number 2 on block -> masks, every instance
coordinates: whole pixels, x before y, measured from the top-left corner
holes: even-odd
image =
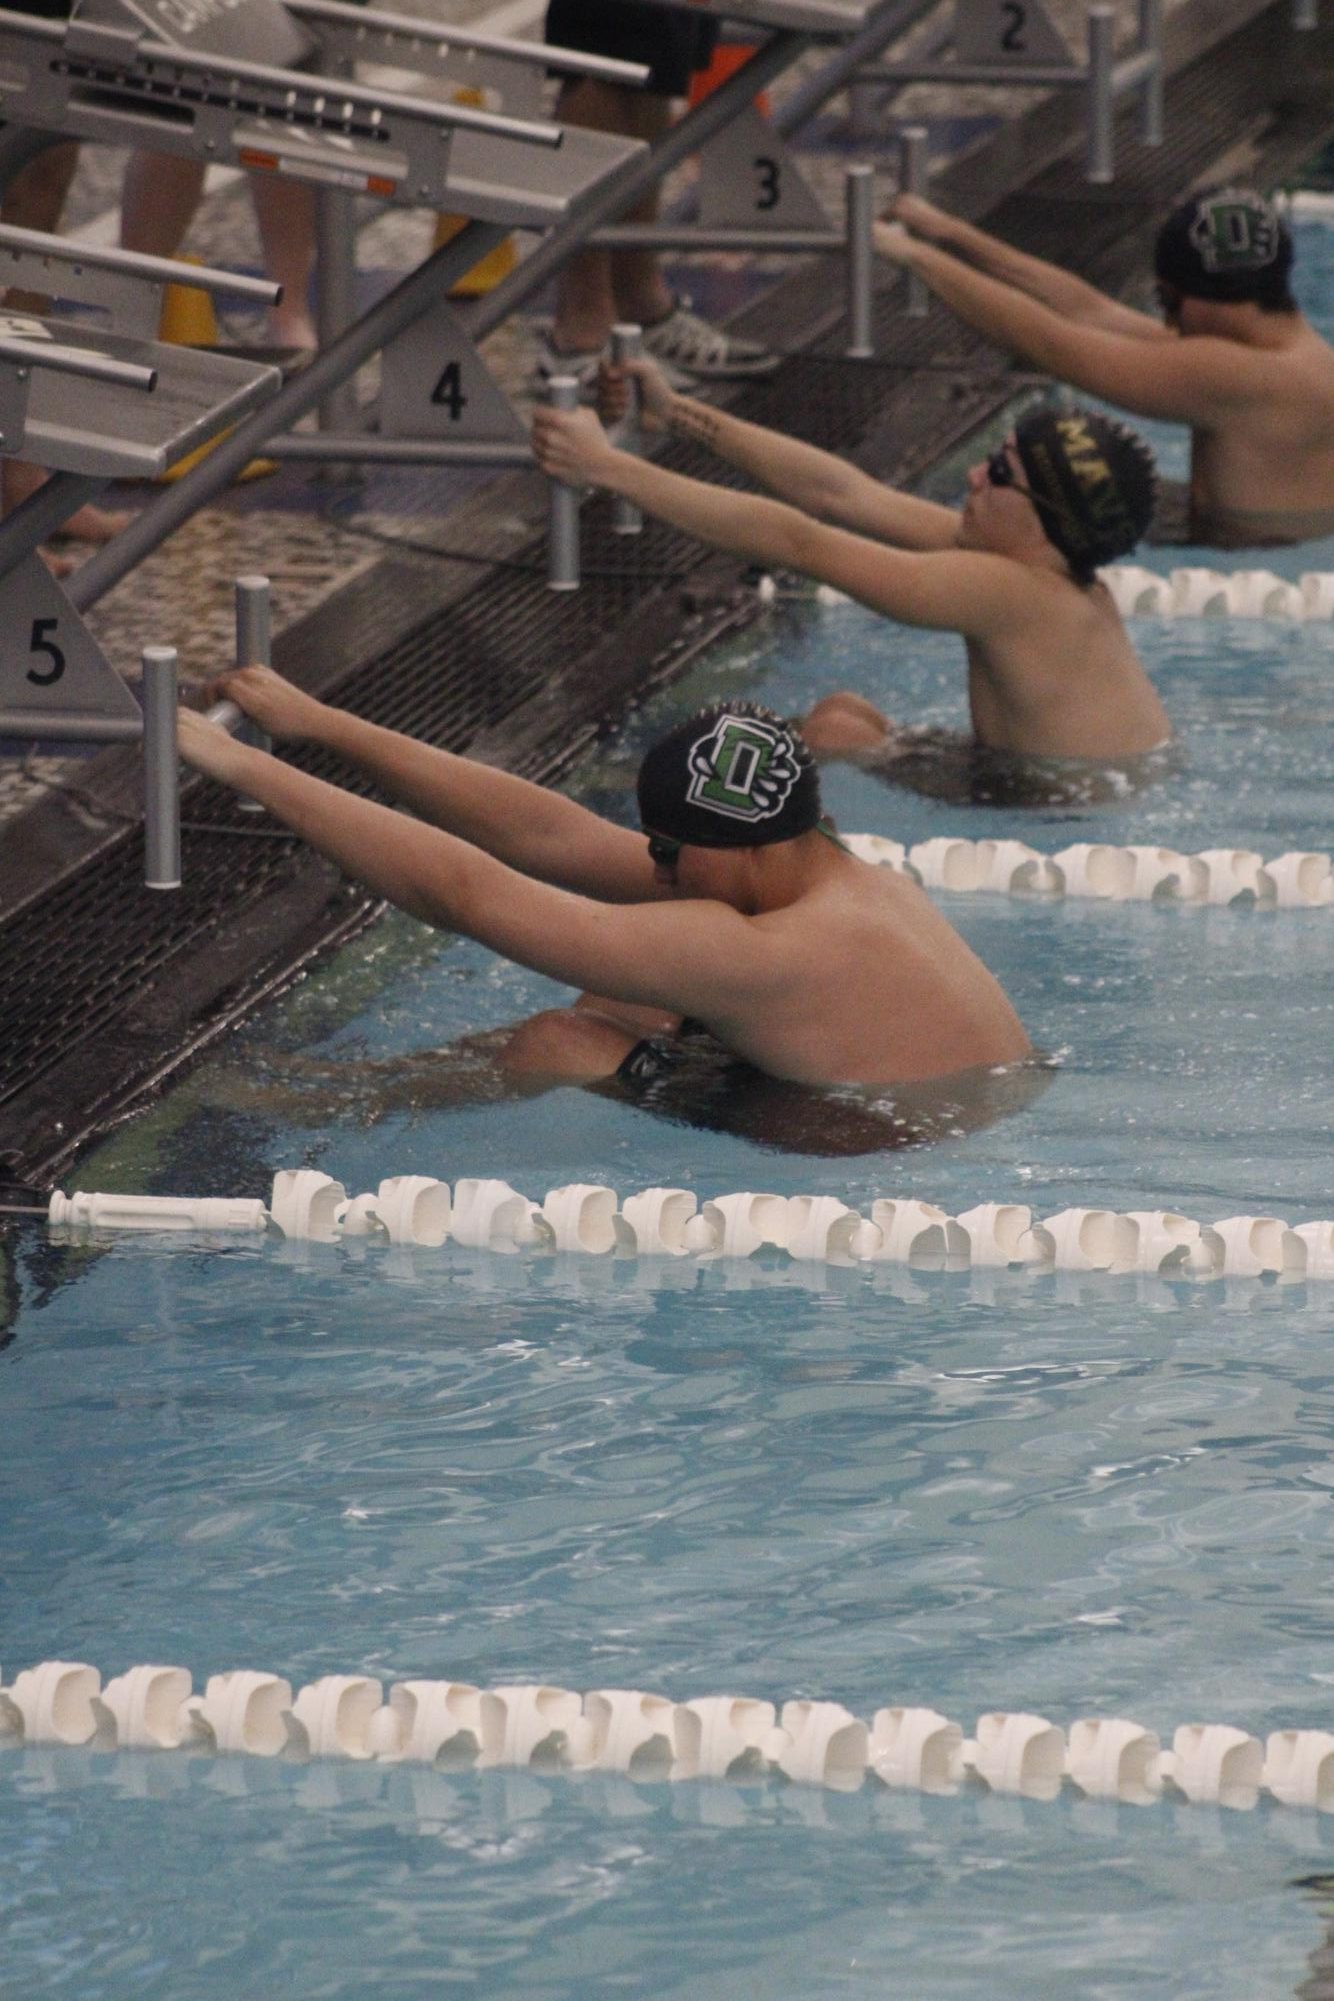
[[[1004,0],[1000,10],[1006,24],[1001,37],[1001,48],[1007,53],[1023,53],[1027,46],[1024,36],[1028,10],[1016,0]]]

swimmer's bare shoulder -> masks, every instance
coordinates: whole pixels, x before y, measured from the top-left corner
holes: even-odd
[[[999,984],[921,889],[906,876],[843,856],[843,865],[786,908],[752,919],[765,933],[775,977],[763,1003],[746,1018],[709,1024],[734,1052],[774,1075],[812,1084],[890,1084],[942,1077],[973,1066],[1017,1061],[1031,1053],[1031,1043]]]

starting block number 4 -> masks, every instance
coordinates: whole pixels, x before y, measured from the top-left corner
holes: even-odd
[[[461,443],[525,443],[526,433],[511,405],[453,310],[443,300],[396,338],[385,348],[382,367],[381,430],[386,437],[444,438]]]
[[[1040,0],[956,0],[955,47],[959,61],[968,63],[1023,64],[1068,64],[1073,60],[1068,46],[1049,18]]]

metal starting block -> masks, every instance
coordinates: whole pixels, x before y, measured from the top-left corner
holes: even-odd
[[[302,180],[410,203],[447,204],[450,151],[455,134],[464,130],[510,140],[525,149],[557,150],[564,138],[560,127],[455,103],[398,93],[254,59],[251,48],[274,46],[318,54],[314,41],[276,0],[241,0],[230,8],[211,0],[95,0],[91,16],[84,2],[67,25],[0,9],[0,111],[8,122],[73,137],[156,149],[283,173]],[[243,55],[214,47],[217,36],[248,51]]]
[[[172,887],[172,836],[159,808],[174,791],[174,705],[167,721],[164,690],[175,683],[175,654],[165,648],[145,654],[144,709],[110,663],[65,591],[37,553],[41,540],[113,477],[155,477],[255,409],[281,387],[278,369],[223,354],[172,346],[76,318],[10,313],[0,315],[0,453],[25,455],[55,475],[0,524],[0,735],[35,740],[111,743],[144,739],[149,802],[149,883]],[[28,231],[0,228],[0,277],[36,282],[79,309],[124,310],[132,325],[156,318],[161,288],[181,268],[165,260],[112,251],[91,251]],[[277,286],[200,268],[191,277],[210,292],[244,289],[268,303],[278,296]]]

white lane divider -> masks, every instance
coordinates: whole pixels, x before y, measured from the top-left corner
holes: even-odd
[[[1111,565],[1099,572],[1123,617],[1139,617],[1269,620],[1293,623],[1329,622],[1334,616],[1334,572],[1303,572],[1295,582],[1266,569],[1226,572],[1199,565],[1174,568],[1165,576],[1142,565]]]
[[[295,1169],[276,1174],[269,1205],[253,1200],[54,1192],[47,1209],[51,1226],[67,1230],[158,1230],[259,1235],[269,1230],[300,1242],[333,1242],[347,1235],[385,1244],[437,1249],[447,1241],[511,1255],[525,1249],[596,1256],[744,1259],[769,1248],[796,1259],[846,1265],[899,1264],[923,1271],[1020,1266],[1043,1272],[1144,1273],[1184,1279],[1259,1277],[1287,1282],[1334,1279],[1334,1219],[1291,1226],[1278,1216],[1245,1214],[1203,1223],[1173,1211],[1114,1211],[1075,1205],[1039,1220],[1024,1203],[982,1203],[956,1216],[917,1198],[876,1198],[867,1216],[835,1197],[742,1191],[700,1200],[691,1189],[653,1187],[625,1199],[605,1184],[570,1184],[549,1191],[539,1206],[499,1179],[461,1179],[453,1186],[427,1176],[390,1176],[374,1191],[350,1197],[342,1184],[318,1169]]]
[[[134,1666],[102,1687],[99,1670],[82,1662],[46,1661],[21,1672],[0,1693],[0,1748],[37,1745],[427,1765],[442,1768],[621,1773],[642,1781],[739,1780],[778,1774],[797,1785],[856,1790],[869,1778],[887,1786],[948,1795],[968,1785],[1050,1801],[1064,1791],[1146,1807],[1162,1799],[1248,1810],[1265,1794],[1284,1805],[1334,1813],[1334,1734],[1320,1729],[1280,1729],[1262,1740],[1230,1724],[1188,1723],[1175,1730],[1169,1749],[1141,1723],[1118,1717],[1080,1717],[1066,1731],[1045,1717],[1024,1712],[984,1712],[967,1739],[961,1725],[929,1707],[883,1706],[867,1723],[836,1702],[796,1699],[781,1706],[753,1697],[720,1695],[683,1702],[642,1690],[597,1689],[583,1694],[554,1685],[507,1684],[489,1688],[448,1680],[406,1680],[384,1690],[377,1679],[357,1674],[325,1676],[297,1691],[276,1673],[240,1669],[212,1675],[197,1696],[186,1668],[153,1664]]]
[[[1017,840],[937,836],[908,847],[883,835],[851,833],[839,837],[861,861],[907,873],[928,890],[964,893],[992,893],[1111,901],[1166,901],[1219,907],[1233,904],[1286,909],[1334,908],[1334,857],[1323,851],[1289,851],[1267,862],[1258,851],[1216,847],[1192,854],[1146,844],[1075,843],[1049,856]]]
[[[1334,619],[1334,572],[1307,571],[1293,581],[1266,569],[1224,571],[1205,566],[1179,566],[1165,574],[1135,563],[1104,566],[1098,573],[1124,617],[1267,620],[1291,623],[1324,623]],[[854,601],[835,587],[819,584],[814,589],[784,590],[773,576],[763,576],[755,586],[761,602],[769,604],[789,596],[809,598],[828,606],[846,605]]]

